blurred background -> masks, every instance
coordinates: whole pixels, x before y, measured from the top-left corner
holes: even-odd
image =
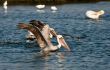
[[[55,4],[59,4],[72,3],[89,3],[93,2],[106,1],[110,1],[110,0],[6,0],[8,1],[8,5],[19,5],[21,4],[25,5],[23,4],[28,5],[41,4],[51,5]],[[5,0],[0,0],[0,5],[2,5],[3,4]]]

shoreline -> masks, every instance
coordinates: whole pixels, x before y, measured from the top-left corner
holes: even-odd
[[[69,0],[7,0],[9,6],[10,5],[35,5],[39,4],[52,5],[58,5],[65,4],[78,3],[96,3],[101,1],[99,0],[93,0],[95,1],[89,0],[90,1],[85,0],[81,1],[77,0],[71,0],[73,1]],[[3,4],[5,1],[6,0],[1,0],[0,3],[0,5],[4,5]],[[104,2],[109,1],[110,1],[110,0],[107,0]],[[100,0],[102,1],[104,0]]]

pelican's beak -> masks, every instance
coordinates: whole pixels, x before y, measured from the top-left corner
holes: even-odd
[[[62,36],[61,34],[59,40],[59,41],[62,46],[63,47],[67,49],[69,52],[70,50],[70,48],[69,47]]]
[[[20,23],[16,26],[20,29],[22,29],[24,27],[24,23]]]

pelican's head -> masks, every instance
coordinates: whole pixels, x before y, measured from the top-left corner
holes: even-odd
[[[59,44],[62,44],[60,45],[70,51],[70,49],[66,42],[65,41],[62,35],[57,35],[57,39]]]
[[[42,29],[45,24],[44,25],[41,21],[37,20],[33,20],[29,21],[29,24],[33,24],[32,25],[39,28],[40,29]]]
[[[18,26],[18,28],[22,29],[26,29],[30,27],[31,27],[31,25],[23,23],[19,23]]]
[[[105,13],[104,10],[100,10],[98,13],[101,15],[103,15]]]

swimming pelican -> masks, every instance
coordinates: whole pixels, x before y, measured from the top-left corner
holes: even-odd
[[[33,33],[36,38],[36,42],[37,41],[39,45],[42,50],[40,51],[44,54],[47,55],[49,52],[58,50],[59,48],[63,47],[70,51],[70,49],[61,35],[57,35],[57,38],[58,44],[59,45],[55,46],[51,43],[51,41],[49,37],[49,27],[47,24],[43,29],[43,31],[46,31],[42,33],[46,34],[44,35],[46,36],[42,35],[42,34],[39,29],[29,24],[20,23],[18,26],[19,28],[28,30],[29,31]]]
[[[45,10],[42,9],[45,8],[45,5],[36,5],[35,7],[38,9],[36,11],[40,13],[45,13]]]
[[[5,11],[6,13],[7,11],[7,7],[8,9],[7,5],[7,3],[8,5],[7,0],[3,3],[3,7]]]
[[[57,11],[58,10],[56,6],[51,6],[51,10],[53,11]]]
[[[45,8],[45,5],[36,5],[35,7],[39,9],[41,9]]]
[[[86,15],[88,18],[95,19],[99,19],[100,16],[104,14],[104,10],[101,10],[97,12],[90,10],[89,9],[86,13]]]

